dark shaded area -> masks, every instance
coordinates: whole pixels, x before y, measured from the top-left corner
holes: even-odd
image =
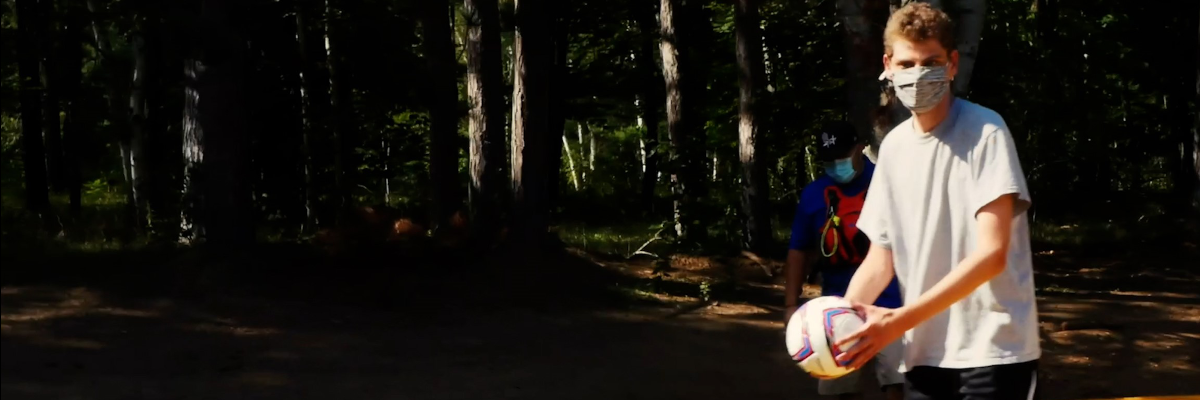
[[[16,398],[321,398],[749,399],[805,396],[815,386],[783,355],[780,264],[799,189],[823,171],[810,156],[821,123],[850,117],[857,126],[874,101],[883,6],[900,1],[522,0],[315,0],[3,0],[0,8],[0,266],[3,394]],[[1046,400],[1200,392],[1200,342],[1200,235],[1196,162],[1198,65],[1178,49],[1197,47],[1199,2],[1169,9],[1152,2],[988,0],[977,64],[964,97],[1000,112],[1013,134],[1034,200],[1030,216],[1046,356]],[[738,151],[743,120],[751,158]],[[763,259],[748,262],[740,253],[748,247]]]
[[[720,398],[794,395],[815,388],[782,352],[778,288],[752,282],[715,283],[711,302],[694,305],[632,300],[621,293],[622,287],[669,295],[700,296],[699,285],[666,279],[657,283],[622,273],[616,260],[601,265],[572,251],[545,258],[553,270],[500,265],[464,265],[400,257],[413,252],[389,247],[351,257],[329,258],[311,247],[263,246],[226,263],[214,262],[205,292],[182,297],[168,292],[173,272],[188,264],[188,253],[168,250],[95,254],[26,254],[5,250],[3,262],[3,394],[26,398],[208,398],[252,395],[257,398],[476,398],[500,393],[527,398]],[[1134,253],[1138,258],[1060,254],[1038,256],[1047,400],[1195,393],[1197,385],[1190,379],[1200,368],[1192,350],[1200,344],[1200,299],[1184,285],[1197,279],[1194,269],[1145,268],[1141,265],[1168,265],[1169,254]],[[762,312],[723,315],[720,309],[757,306]],[[1119,287],[1122,293],[1145,289],[1143,295],[1094,293]],[[704,274],[723,275],[719,262]],[[1052,291],[1052,287],[1085,288],[1078,292]],[[1082,272],[1062,278],[1055,276],[1069,269]],[[1185,260],[1195,253],[1176,253]]]

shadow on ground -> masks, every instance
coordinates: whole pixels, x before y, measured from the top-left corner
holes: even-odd
[[[214,264],[210,273],[186,272],[192,256],[172,251],[88,254],[26,254],[5,250],[3,267],[1,394],[19,399],[454,399],[507,398],[544,399],[709,399],[814,398],[816,386],[784,354],[778,293],[768,288],[728,288],[718,305],[684,308],[678,303],[629,300],[620,288],[654,289],[695,302],[697,285],[675,282],[647,282],[570,253],[556,253],[531,266],[462,264],[441,256],[408,257],[400,253],[364,252],[345,258],[328,258],[302,246],[266,246]],[[1193,269],[1149,268],[1087,255],[1061,253],[1038,256],[1040,307],[1044,327],[1044,399],[1060,399],[1200,393],[1196,349],[1200,347],[1200,321]],[[198,293],[178,294],[173,281],[195,279],[207,282]]]
[[[1045,356],[1046,393],[1053,398],[1075,399],[1138,396],[1200,394],[1200,350],[1200,270],[1194,263],[1198,255],[1193,248],[1160,248],[1142,246],[1137,248],[1118,247],[1043,251],[1036,260],[1040,318],[1043,326],[1042,344]]]
[[[784,398],[812,391],[811,382],[786,358],[779,329],[752,323],[694,318],[662,318],[676,309],[668,305],[631,301],[610,288],[639,282],[590,265],[588,261],[563,254],[544,259],[545,269],[391,262],[367,266],[365,258],[330,260],[296,247],[258,249],[234,265],[240,284],[186,297],[171,296],[172,263],[186,263],[186,254],[119,253],[25,257],[40,263],[4,263],[2,393],[15,399],[223,399],[249,397],[267,399],[470,399],[489,398],[602,399],[625,398]],[[10,253],[7,261],[23,261]]]

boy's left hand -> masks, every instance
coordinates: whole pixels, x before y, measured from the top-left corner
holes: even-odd
[[[899,339],[907,329],[900,321],[900,317],[903,313],[903,308],[897,309],[891,309],[851,301],[855,310],[865,317],[866,323],[860,329],[838,341],[836,345],[843,349],[848,344],[857,340],[853,347],[837,357],[838,363],[851,360],[848,367],[854,369],[860,368],[880,351],[894,341]]]

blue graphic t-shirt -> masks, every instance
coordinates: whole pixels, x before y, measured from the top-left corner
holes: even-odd
[[[819,178],[805,186],[801,193],[791,231],[790,249],[809,251],[819,255],[817,246],[820,239],[821,231],[827,221],[828,213],[828,204],[824,195],[827,187],[838,184],[826,174],[822,174]],[[826,268],[821,270],[823,296],[844,296],[853,275],[858,267],[833,270]],[[863,172],[849,182],[838,187],[846,196],[855,196],[867,188],[872,178],[875,165],[865,158]],[[876,307],[897,308],[903,304],[898,280],[894,277],[875,302]]]

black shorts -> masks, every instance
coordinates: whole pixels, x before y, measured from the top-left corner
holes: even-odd
[[[1038,360],[1021,363],[964,369],[952,369],[924,366],[915,367],[905,374],[905,400],[1039,400],[1037,384]]]

